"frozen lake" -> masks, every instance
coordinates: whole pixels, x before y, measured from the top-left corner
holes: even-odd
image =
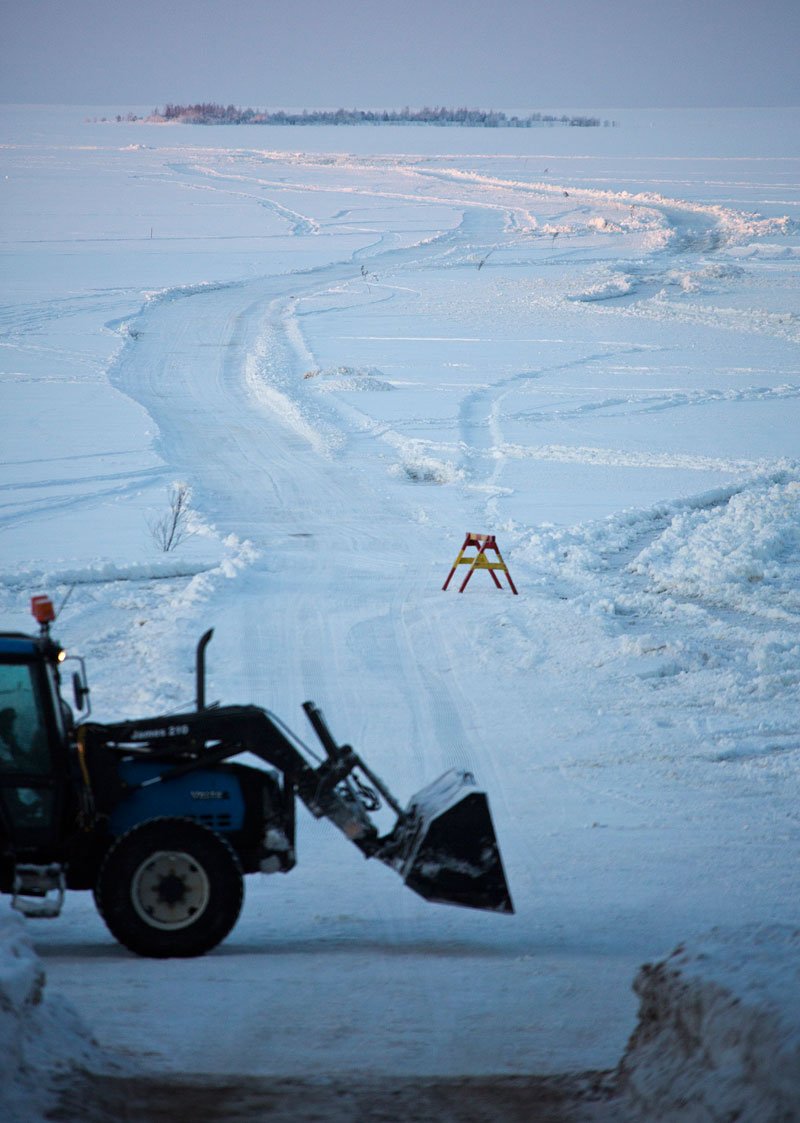
[[[29,630],[28,595],[69,596],[57,635],[88,660],[99,720],[177,709],[191,700],[194,642],[211,625],[210,696],[267,706],[301,730],[300,702],[310,697],[402,799],[451,766],[471,769],[488,792],[517,912],[513,918],[426,906],[382,867],[373,869],[328,825],[300,815],[298,868],[289,878],[250,879],[243,918],[223,947],[201,961],[156,963],[133,958],[108,936],[87,895],[72,895],[61,919],[31,928],[53,989],[69,996],[103,1043],[141,1056],[156,1071],[223,1073],[509,1074],[609,1068],[617,1061],[636,1017],[630,983],[639,964],[714,926],[797,921],[800,470],[800,110],[598,111],[616,127],[525,129],[188,127],[86,121],[128,110],[4,107],[0,110],[1,395],[3,424],[0,583],[4,628]],[[467,531],[496,534],[519,593],[516,599],[478,572],[463,596],[440,588]],[[194,534],[178,551],[160,554],[150,531],[174,479],[191,485]]]

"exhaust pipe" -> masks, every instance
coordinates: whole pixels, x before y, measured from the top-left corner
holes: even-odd
[[[196,652],[196,708],[198,712],[206,708],[205,703],[205,651],[213,635],[214,630],[213,628],[206,631],[201,637],[197,645]]]

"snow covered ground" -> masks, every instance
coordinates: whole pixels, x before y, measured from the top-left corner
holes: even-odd
[[[86,123],[99,110],[2,108],[0,370],[3,424],[0,589],[3,628],[29,630],[28,595],[67,596],[58,638],[89,660],[96,716],[109,719],[179,708],[193,699],[193,644],[210,625],[209,696],[267,706],[303,733],[302,700],[313,697],[340,739],[351,741],[402,800],[452,765],[471,769],[488,792],[517,913],[511,918],[427,905],[383,867],[372,868],[329,826],[300,813],[298,868],[287,878],[249,879],[244,916],[224,946],[202,961],[156,963],[133,958],[109,938],[88,895],[73,894],[60,921],[28,924],[53,990],[69,997],[103,1045],[142,1057],[154,1071],[272,1074],[507,1074],[612,1068],[636,1022],[636,969],[712,927],[798,923],[800,599],[800,111],[608,111],[617,129],[231,128]],[[477,574],[463,596],[440,588],[467,531],[496,533],[520,596]],[[150,530],[175,479],[191,485],[194,535],[173,553],[160,553]]]

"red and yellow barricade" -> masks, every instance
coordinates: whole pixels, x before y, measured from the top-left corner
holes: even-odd
[[[473,573],[480,568],[489,572],[497,588],[502,587],[496,571],[503,572],[514,595],[519,595],[501,555],[494,535],[485,535],[468,532],[463,545],[443,586],[443,590],[446,590],[459,565],[466,565],[470,567],[458,591],[463,592]],[[468,555],[466,551],[472,548],[476,549],[477,553]],[[495,554],[496,560],[491,560],[487,553]]]

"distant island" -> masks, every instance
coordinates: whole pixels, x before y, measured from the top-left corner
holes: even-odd
[[[252,124],[298,126],[307,125],[422,125],[498,128],[529,128],[541,126],[612,127],[616,122],[589,116],[554,115],[535,112],[525,116],[508,115],[502,111],[444,107],[392,110],[305,110],[295,112],[283,110],[263,110],[211,103],[200,103],[191,105],[167,104],[163,110],[156,108],[150,116],[142,117],[132,114],[117,116],[116,120],[213,125],[231,125]]]

